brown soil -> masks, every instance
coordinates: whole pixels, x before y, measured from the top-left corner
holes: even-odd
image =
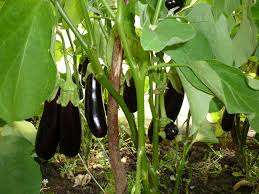
[[[215,159],[208,163],[208,156],[212,151],[207,145],[201,144],[197,144],[193,146],[190,152],[189,159],[184,175],[182,184],[181,185],[181,193],[183,194],[187,193],[194,194],[244,194],[251,193],[255,188],[250,187],[244,188],[238,192],[233,192],[233,186],[242,178],[233,176],[232,173],[240,171],[241,167],[239,159],[236,154],[234,147],[231,143],[226,143],[213,146],[213,150],[222,152],[224,156],[217,160]],[[80,186],[73,187],[74,183],[67,178],[61,177],[59,170],[61,164],[53,163],[41,164],[43,179],[48,179],[48,183],[47,186],[42,188],[42,193],[47,194],[96,194],[103,193],[92,179],[85,187]],[[170,194],[173,192],[174,184],[174,180],[173,178],[174,172],[167,169],[161,169],[160,174],[160,193],[165,194]],[[108,182],[106,174],[110,173],[108,169],[104,168],[100,165],[96,168],[93,167],[94,162],[98,163],[98,160],[94,161],[92,157],[89,162],[89,169],[103,188],[107,186]],[[125,167],[128,173],[133,172],[135,169],[136,158],[132,151],[126,148],[121,149],[122,158],[126,159]],[[161,158],[168,150],[170,145],[161,145]],[[76,173],[87,174],[82,167],[81,173],[80,170]],[[212,163],[216,160],[216,165]]]

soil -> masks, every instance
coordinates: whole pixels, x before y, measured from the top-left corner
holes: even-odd
[[[233,190],[233,186],[243,177],[233,176],[233,173],[241,171],[241,167],[240,160],[237,155],[233,145],[231,142],[226,142],[213,146],[211,150],[207,145],[201,143],[193,145],[189,155],[189,159],[185,170],[180,190],[181,194],[189,193],[190,194],[244,194],[251,193],[253,189],[256,194],[254,187],[242,187],[238,192]],[[63,163],[50,162],[52,163],[41,164],[41,169],[43,178],[48,180],[47,186],[42,187],[42,194],[97,194],[102,193],[96,183],[91,179],[89,183],[85,186],[79,186],[73,187],[74,182],[66,177],[62,177],[59,170]],[[99,161],[94,157],[89,159],[88,164],[89,169],[102,187],[105,188],[111,180],[107,180],[107,173],[110,173],[106,165],[103,169],[102,165],[96,165]],[[164,167],[160,172],[160,193],[165,194],[169,194],[173,193],[174,183],[174,172]],[[124,147],[121,151],[122,156],[125,160],[125,168],[129,174],[135,171],[135,167],[136,159],[134,153],[128,148]],[[170,145],[161,144],[161,159],[168,152]],[[85,169],[81,168],[74,174],[86,174]],[[213,148],[214,152],[220,151],[221,156],[218,157],[212,154],[212,150]],[[148,147],[152,147],[149,144]]]

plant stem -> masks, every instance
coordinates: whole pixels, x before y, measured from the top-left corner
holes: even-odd
[[[94,46],[96,42],[93,28],[89,15],[87,10],[88,0],[80,0],[81,8],[83,12],[85,20],[84,21],[86,27],[88,32],[89,32],[90,38],[89,38],[90,40],[89,42],[91,45],[92,48]]]
[[[120,106],[122,109],[128,121],[131,131],[131,136],[133,141],[136,148],[138,147],[137,132],[136,124],[133,115],[129,110],[125,102],[120,94],[115,90],[110,82],[104,74],[102,67],[99,62],[98,58],[97,58],[95,49],[89,49],[88,46],[79,32],[72,22],[68,17],[67,14],[66,14],[58,1],[55,1],[56,8],[57,8],[63,19],[64,19],[79,41],[81,45],[89,55],[90,60],[92,64],[92,66],[91,66],[97,80],[101,83],[103,87],[107,89],[107,90],[113,97]]]
[[[157,3],[156,8],[153,19],[152,23],[154,26],[157,22],[159,15],[162,5],[162,3],[165,1],[161,0],[158,0]]]
[[[181,183],[183,173],[186,165],[187,159],[188,154],[193,144],[194,143],[190,143],[186,142],[184,146],[183,153],[181,160],[180,159],[179,164],[177,168],[176,176],[176,180],[173,194],[179,194],[179,187]]]
[[[62,33],[63,32],[57,31],[57,33],[60,37],[62,42],[62,47],[64,55],[64,59],[66,68],[66,81],[71,80],[72,80],[71,71],[69,64],[69,62],[67,58],[66,51],[65,41]]]

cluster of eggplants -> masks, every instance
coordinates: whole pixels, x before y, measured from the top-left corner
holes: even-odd
[[[179,131],[177,127],[174,123],[180,111],[184,97],[184,95],[176,91],[169,80],[167,82],[167,88],[164,97],[165,108],[167,117],[173,121],[166,125],[164,129],[166,134],[166,139],[171,140],[173,140],[178,133],[178,131]],[[151,121],[151,122],[148,129],[148,136],[150,141],[152,142],[153,128],[153,121]],[[162,139],[163,138],[159,137],[160,141],[162,141]]]
[[[165,3],[166,8],[169,10],[173,8],[174,8],[178,7],[177,8],[175,11],[175,13],[181,10],[184,5],[184,2],[186,1],[182,0],[166,0]]]
[[[94,136],[99,138],[104,137],[107,133],[107,123],[106,119],[105,108],[102,97],[102,89],[100,83],[94,78],[93,74],[89,74],[86,80],[85,91],[85,115],[90,130]]]
[[[223,114],[222,120],[221,123],[222,129],[227,132],[231,131],[231,129],[233,129],[235,122],[234,124],[235,120],[235,114],[230,114],[225,110]]]
[[[81,124],[79,111],[78,107],[75,107],[71,102],[65,107],[63,107],[57,103],[58,93],[55,98],[50,102],[45,102],[44,109],[40,122],[36,137],[35,145],[35,149],[36,153],[39,157],[43,159],[48,160],[53,157],[57,150],[59,144],[60,152],[69,157],[74,157],[79,153],[81,141]]]

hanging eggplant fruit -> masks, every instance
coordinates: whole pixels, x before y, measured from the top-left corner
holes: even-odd
[[[130,85],[129,86],[125,80],[124,84],[123,97],[126,104],[128,108],[131,113],[135,113],[137,110],[137,97],[135,85],[133,78],[131,78],[129,82]]]
[[[165,3],[166,8],[169,10],[175,8],[177,9],[174,11],[175,13],[179,11],[183,8],[184,4],[184,0],[166,0]]]
[[[79,108],[75,106],[74,106],[70,101],[66,107],[60,107],[59,118],[60,138],[60,152],[64,154],[65,156],[72,157],[76,156],[79,152],[80,151],[81,139],[81,132],[82,134],[81,127],[81,122],[80,117]]]
[[[45,102],[44,107],[44,109],[37,132],[35,144],[35,149],[36,153],[39,157],[43,159],[48,160],[53,157],[56,151],[58,144],[60,135],[59,133],[58,120],[58,116],[60,107],[61,106],[57,104],[58,93],[57,96],[50,102]]]
[[[84,88],[85,84],[85,81],[84,81],[87,70],[87,68],[89,64],[89,59],[87,58],[85,58],[82,63],[79,64],[78,70],[81,76],[81,82]]]
[[[222,118],[221,125],[223,130],[227,132],[231,131],[231,130],[234,126],[235,118],[235,114],[230,114],[225,110]]]
[[[86,80],[85,93],[85,115],[90,130],[94,136],[99,138],[104,137],[107,133],[107,124],[106,117],[103,100],[102,97],[102,91],[100,83],[94,78],[93,74],[89,74]]]
[[[173,121],[174,122],[168,123],[166,128],[165,126],[166,139],[171,140],[173,140],[174,139],[176,135],[173,134],[178,134],[178,130],[179,131],[177,127],[174,123],[179,113],[183,102],[184,96],[184,94],[182,94],[175,90],[170,81],[168,79],[167,84],[167,88],[165,92],[164,99],[166,113],[167,117]],[[148,129],[148,136],[150,141],[152,142],[153,126],[153,121],[151,121],[151,122]],[[161,138],[160,136],[159,139]]]

